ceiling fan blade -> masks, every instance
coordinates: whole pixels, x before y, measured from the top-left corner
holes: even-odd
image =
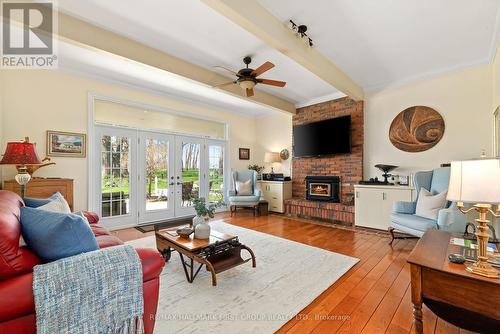
[[[257,82],[265,84],[274,86],[283,87],[287,84],[285,83],[287,82],[274,80],[268,79],[257,79]]]
[[[235,81],[231,81],[229,82],[228,82],[220,84],[213,86],[211,87],[214,88],[219,88],[223,87],[233,84],[237,83]]]
[[[246,92],[247,97],[250,97],[254,95],[254,91],[253,88],[248,88],[247,87]]]
[[[273,63],[267,61],[256,69],[250,74],[255,77],[256,77],[269,70],[275,66]]]
[[[218,68],[223,69],[231,73],[236,76],[240,77],[241,75],[234,71],[227,68],[223,66],[214,66],[214,68]]]

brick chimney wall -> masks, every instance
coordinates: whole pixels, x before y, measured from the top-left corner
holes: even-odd
[[[325,120],[342,116],[351,115],[352,122],[351,126],[352,150],[351,154],[345,154],[322,157],[309,157],[293,158],[292,163],[292,172],[293,178],[292,189],[294,198],[298,198],[305,199],[305,177],[309,175],[336,175],[341,177],[341,198],[342,202],[346,202],[349,196],[353,194],[354,190],[353,185],[362,180],[363,176],[363,152],[364,130],[363,101],[356,102],[348,97],[342,98],[313,105],[297,109],[296,115],[293,116],[293,125],[300,125]]]

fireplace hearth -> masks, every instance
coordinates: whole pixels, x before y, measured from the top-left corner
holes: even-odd
[[[306,182],[306,199],[313,201],[340,202],[340,176],[306,176],[305,180]]]

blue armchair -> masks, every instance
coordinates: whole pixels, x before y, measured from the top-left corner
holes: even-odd
[[[395,202],[393,206],[393,211],[391,215],[391,221],[389,231],[392,237],[390,243],[395,239],[394,231],[402,232],[413,236],[420,237],[429,229],[438,229],[453,232],[463,232],[468,218],[458,210],[455,202],[448,203],[447,207],[439,211],[437,220],[434,220],[421,217],[415,215],[416,207],[416,201],[414,202]],[[450,174],[450,167],[443,167],[429,171],[417,172],[414,177],[414,183],[417,194],[417,200],[421,187],[434,194],[442,192],[448,189]]]
[[[245,170],[241,171],[232,171],[232,187],[228,192],[228,196],[230,205],[231,217],[238,207],[252,207],[254,210],[254,217],[256,214],[257,208],[260,200],[261,192],[257,187],[257,175],[256,171],[250,170]],[[252,195],[239,195],[236,190],[236,182],[246,182],[251,179],[252,189]]]

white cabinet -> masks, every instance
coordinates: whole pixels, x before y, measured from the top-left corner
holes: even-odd
[[[261,198],[266,200],[269,204],[268,210],[273,212],[284,213],[285,209],[284,200],[288,199],[292,197],[292,181],[258,181],[257,185],[261,192]]]
[[[392,211],[393,203],[397,201],[413,201],[413,188],[402,186],[367,185],[355,185],[355,225],[358,226],[367,227],[376,229],[387,230],[390,223],[390,218]]]

